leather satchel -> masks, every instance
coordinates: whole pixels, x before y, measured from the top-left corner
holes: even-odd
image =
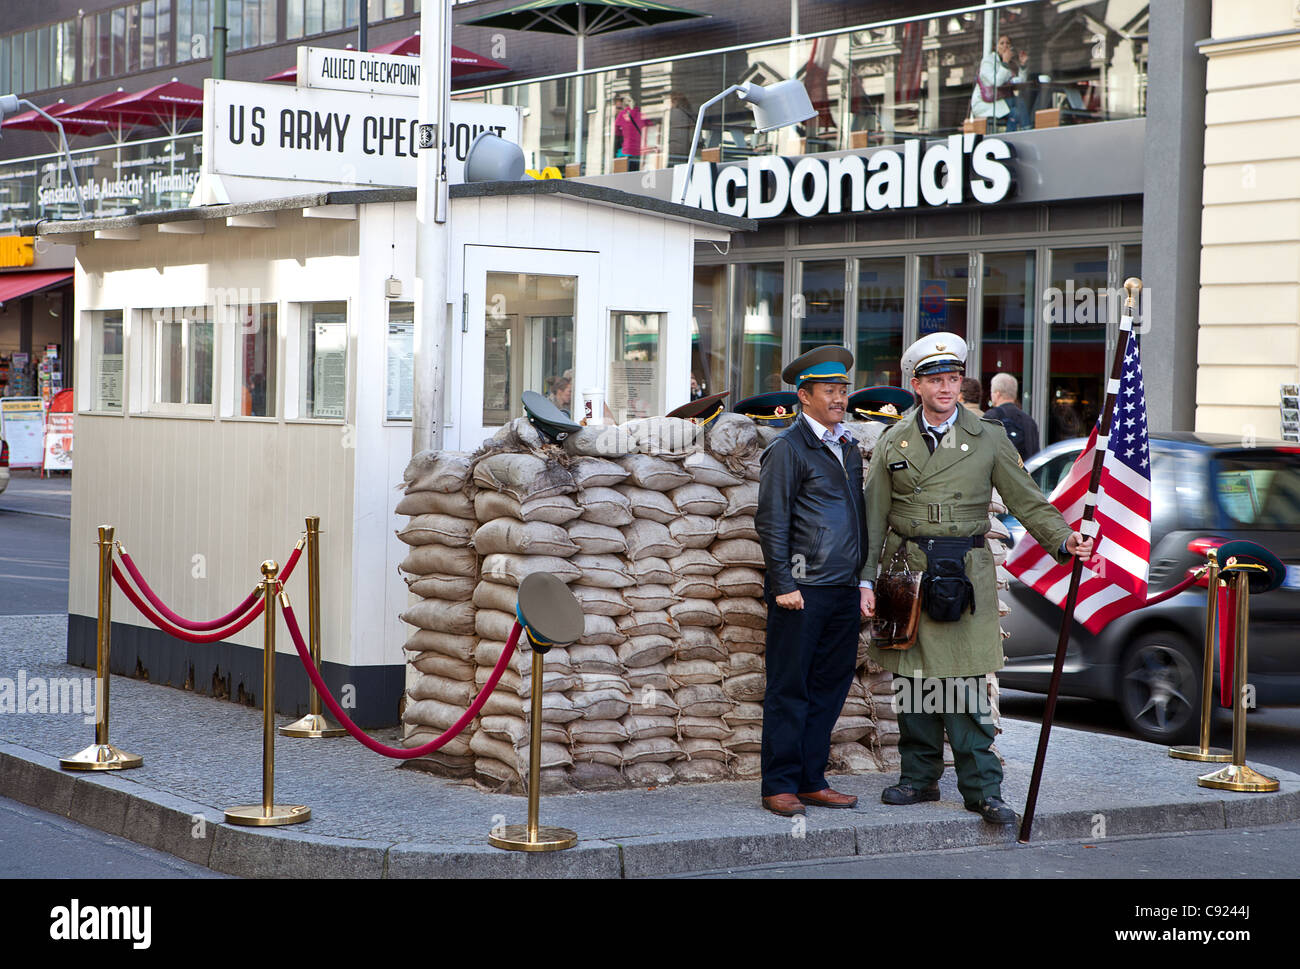
[[[915,644],[919,625],[923,571],[907,569],[905,558],[901,569],[896,567],[906,545],[905,541],[900,543],[887,569],[879,575],[874,585],[876,603],[875,616],[867,620],[868,634],[871,645],[881,649],[907,650]]]

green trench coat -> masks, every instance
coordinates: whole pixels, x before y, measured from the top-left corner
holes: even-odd
[[[931,456],[918,425],[916,407],[881,435],[874,450],[864,488],[870,546],[861,578],[875,580],[878,565],[887,570],[903,536],[971,536],[985,533],[989,527],[988,510],[992,487],[996,487],[1003,502],[1025,527],[1029,535],[1063,563],[1070,557],[1057,551],[1072,531],[1058,510],[1048,502],[1027,472],[999,422],[982,419],[959,405],[957,420]],[[870,657],[887,670],[901,675],[947,677],[979,675],[1000,670],[1004,659],[998,618],[996,566],[988,546],[967,550],[963,563],[975,591],[975,613],[966,612],[957,622],[934,622],[922,610],[917,643],[909,650],[870,649]],[[909,542],[905,553],[909,569],[925,570],[926,552]]]

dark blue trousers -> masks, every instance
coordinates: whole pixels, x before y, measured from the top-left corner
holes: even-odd
[[[789,610],[778,606],[770,590],[766,597],[768,612],[765,654],[766,680],[761,760],[763,796],[790,793],[811,793],[827,788],[825,775],[833,726],[843,707],[855,670],[860,624],[860,594],[857,586],[825,586],[799,585],[805,603],[803,610]]]

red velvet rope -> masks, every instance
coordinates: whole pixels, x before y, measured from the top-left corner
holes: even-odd
[[[243,630],[260,616],[264,609],[257,603],[234,625],[211,633],[199,634],[176,627],[153,611],[129,584],[115,561],[112,566],[112,575],[119,587],[136,608],[151,622],[161,630],[177,638],[200,644],[206,644],[223,640]],[[262,591],[260,587],[257,591],[259,598]]]
[[[433,740],[416,748],[394,748],[374,740],[355,725],[331,695],[316,666],[304,641],[291,606],[286,603],[283,607],[283,615],[295,647],[311,681],[322,700],[337,720],[356,739],[372,751],[394,759],[413,759],[437,750],[456,737],[475,717],[499,682],[517,645],[522,626],[516,621],[504,649],[487,681],[467,711],[450,728]],[[535,724],[533,729],[540,729],[540,724]]]
[[[1154,596],[1147,598],[1144,607],[1148,607],[1166,600],[1178,594],[1183,591],[1195,582],[1200,576],[1193,572],[1174,586],[1169,589]]]
[[[119,555],[130,576],[149,601],[165,619],[178,626],[191,631],[201,632],[223,628],[243,615],[261,595],[261,586],[257,587],[233,610],[220,618],[208,621],[197,621],[186,619],[168,608],[158,595],[151,588],[126,550],[119,546]],[[284,582],[288,580],[301,554],[301,547],[296,545],[279,577],[279,581]]]

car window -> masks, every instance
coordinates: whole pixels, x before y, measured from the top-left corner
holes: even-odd
[[[1070,468],[1083,449],[1078,449],[1065,452],[1051,459],[1032,472],[1032,476],[1045,495],[1049,495],[1066,476]]]
[[[1300,454],[1261,450],[1256,454],[1237,453],[1215,461],[1214,490],[1220,506],[1229,519],[1240,525],[1262,528],[1291,530],[1300,528]]]

